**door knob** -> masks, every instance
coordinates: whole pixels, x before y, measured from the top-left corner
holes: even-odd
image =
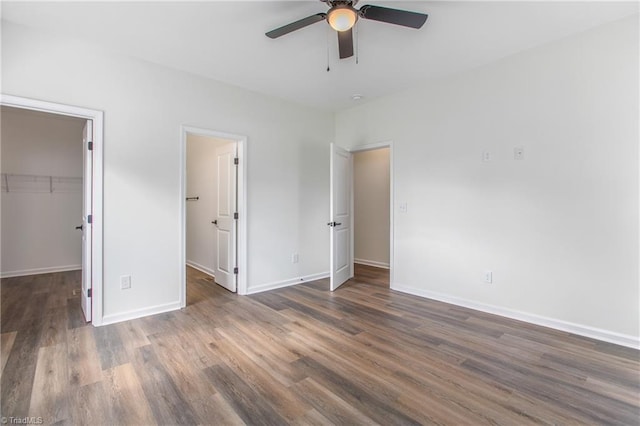
[[[79,225],[81,226],[76,226],[75,229],[77,230],[81,230],[83,229],[83,225]]]
[[[217,220],[215,220],[211,222],[212,224],[217,225]]]
[[[327,225],[331,227],[335,227],[343,224],[338,222],[333,221],[335,222],[329,222]]]

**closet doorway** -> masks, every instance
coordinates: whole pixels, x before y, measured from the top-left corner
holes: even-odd
[[[4,95],[1,99],[2,129],[2,277],[17,277],[79,270],[79,287],[73,291],[80,296],[80,304],[85,320],[100,326],[102,318],[101,302],[102,246],[101,208],[102,204],[102,155],[102,112],[65,105]]]
[[[186,267],[194,268],[212,277],[214,282],[232,292],[244,293],[244,261],[245,246],[243,238],[245,226],[244,213],[244,168],[242,167],[245,138],[228,134],[202,129],[183,127],[183,214],[184,302],[186,306]]]
[[[393,286],[394,280],[393,270],[394,260],[393,240],[394,230],[393,208],[394,204],[393,161],[393,142],[384,142],[357,146],[348,150],[330,144],[330,217],[328,225],[330,229],[330,290],[334,291],[351,278],[360,278],[387,287]]]
[[[383,146],[372,149],[352,150],[353,168],[353,243],[354,274],[356,278],[387,287],[389,286],[389,273],[391,262],[391,204],[392,200],[391,181],[391,150],[389,146]]]

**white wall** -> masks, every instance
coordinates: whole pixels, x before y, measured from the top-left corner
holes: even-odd
[[[354,256],[355,262],[382,267],[389,267],[390,215],[390,177],[389,148],[381,148],[379,149],[356,152],[353,155],[354,216]]]
[[[178,307],[180,278],[180,125],[187,125],[247,136],[248,176],[248,276],[249,290],[328,271],[328,253],[317,247],[328,247],[328,144],[332,136],[333,119],[331,114],[243,90],[206,79],[111,53],[94,45],[2,22],[2,92],[8,94],[98,109],[105,111],[104,160],[104,313],[107,322]],[[132,275],[132,289],[120,291],[119,276]],[[295,249],[300,255],[298,264],[292,264],[290,254]]]
[[[81,232],[75,229],[82,221],[82,180],[83,161],[82,134],[84,120],[55,115],[3,107],[1,115],[1,173],[80,178],[79,183],[70,185],[54,185],[54,192],[35,192],[48,189],[49,183],[36,184],[18,181],[14,188],[9,178],[9,192],[3,191],[1,197],[1,242],[2,246],[1,269],[2,276],[28,275],[34,273],[48,272],[81,268]]]
[[[498,62],[397,95],[380,99],[336,115],[336,141],[346,147],[392,139],[394,143],[395,194],[395,287],[418,294],[464,303],[560,326],[638,344],[639,325],[638,96],[638,15],[503,59]],[[514,160],[514,147],[525,147],[525,160]],[[483,284],[483,271],[493,270],[493,284]],[[482,151],[492,152],[492,162],[482,162]],[[398,203],[407,202],[408,213],[399,213]]]
[[[216,192],[217,172],[216,149],[232,142],[201,135],[187,133],[187,140],[186,158],[187,166],[187,178],[186,187],[187,197],[199,197],[198,201],[186,201],[186,256],[187,264],[209,274],[214,275],[217,244],[216,239],[215,226],[210,222],[216,218],[217,205]]]

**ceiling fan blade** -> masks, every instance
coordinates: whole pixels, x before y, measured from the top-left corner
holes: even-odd
[[[340,59],[344,59],[350,57],[354,55],[353,40],[353,28],[345,31],[337,31],[338,37],[339,53]]]
[[[270,31],[265,34],[268,37],[274,39],[280,37],[289,33],[300,29],[315,23],[326,19],[326,13],[318,13],[278,28]]]
[[[417,29],[421,28],[427,19],[428,15],[420,13],[371,5],[365,5],[359,9],[360,16],[366,19],[399,25]]]

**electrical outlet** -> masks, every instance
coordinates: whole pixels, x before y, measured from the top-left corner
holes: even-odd
[[[408,206],[406,202],[403,202],[399,204],[399,212],[402,213],[407,213],[408,209]]]
[[[292,263],[298,263],[299,259],[299,257],[298,253],[293,253],[291,259]]]
[[[131,287],[131,276],[129,275],[125,275],[127,276],[122,276],[120,277],[120,281],[121,289],[130,289]]]
[[[488,270],[484,272],[484,282],[487,283],[492,283],[492,271]]]
[[[488,151],[483,151],[482,156],[483,163],[484,162],[490,162],[492,159],[492,153]]]

